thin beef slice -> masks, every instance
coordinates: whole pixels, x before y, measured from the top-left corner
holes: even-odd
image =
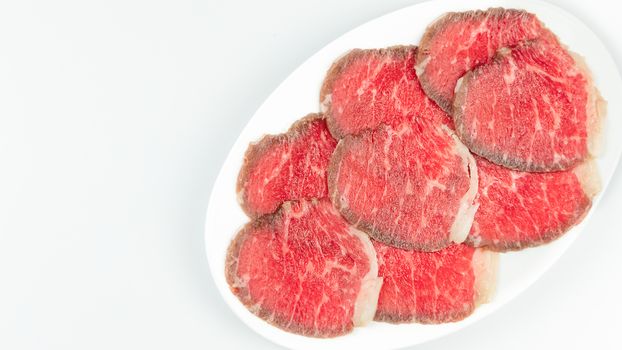
[[[599,190],[599,178],[595,162],[590,161],[570,170],[550,173],[533,173],[516,171],[492,163],[480,157],[476,157],[479,180],[479,207],[466,243],[477,247],[482,246],[498,251],[518,250],[547,243],[559,237],[583,218],[591,207],[592,199]]]
[[[555,171],[567,169],[575,166],[597,152],[598,139],[603,102],[592,83],[588,72],[551,36],[509,49],[500,50],[493,60],[468,72],[457,86],[453,112],[456,132],[464,144],[473,152],[497,164],[523,171]]]
[[[364,325],[373,319],[382,281],[377,275],[377,259],[371,242],[365,234],[351,227],[333,207],[328,199],[285,202],[276,213],[263,216],[247,224],[236,236],[228,249],[225,274],[231,290],[250,311],[270,323],[286,331],[313,337],[333,337],[350,332],[354,326]]]
[[[491,298],[496,286],[498,254],[481,248],[473,248],[463,244],[453,245],[434,253],[401,250],[373,241],[378,256],[379,274],[383,279],[383,284],[381,289],[376,312],[375,320],[393,323],[441,323],[458,321],[470,315],[478,305],[487,302]]]
[[[446,111],[451,114],[454,89],[458,80],[468,71],[481,64],[485,63],[494,56],[497,50],[503,47],[510,47],[526,41],[536,39],[544,32],[548,32],[535,15],[521,10],[497,8],[492,8],[485,11],[480,10],[463,12],[452,12],[444,15],[429,25],[420,42],[416,69],[418,77],[427,95]]]
[[[246,152],[244,162],[239,175],[237,184],[238,200],[242,208],[251,218],[274,212],[282,202],[291,200],[327,197],[327,180],[326,171],[330,157],[337,143],[329,133],[324,119],[321,115],[311,114],[295,123],[287,133],[278,135],[267,135],[257,142],[250,145]]]
[[[448,127],[438,122],[422,118],[415,118],[394,126],[385,125],[357,136],[350,135],[340,140],[331,160],[328,172],[329,194],[333,203],[350,223],[367,233],[373,238],[391,246],[426,251],[440,250],[453,242],[463,242],[468,233],[477,207],[474,201],[477,191],[477,171],[474,158]]]
[[[378,127],[381,123],[394,125],[414,116],[418,117],[435,118],[448,121],[448,116],[431,100],[424,93],[414,70],[417,52],[417,46],[395,46],[382,49],[355,49],[336,61],[329,70],[322,86],[320,95],[321,107],[327,118],[329,129],[337,139],[350,134],[356,134]]]

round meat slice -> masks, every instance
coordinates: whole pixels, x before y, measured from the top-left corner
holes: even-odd
[[[327,197],[327,180],[326,173],[329,160],[337,142],[333,139],[328,130],[324,119],[321,115],[311,114],[296,122],[286,134],[264,136],[261,140],[250,145],[245,155],[244,163],[240,171],[237,184],[238,199],[242,208],[251,218],[274,212],[282,202],[292,200]]]
[[[518,250],[547,243],[559,237],[583,218],[591,206],[592,199],[600,188],[599,177],[595,163],[591,161],[582,164],[571,170],[547,173],[532,173],[515,171],[492,163],[480,157],[476,157],[479,179],[479,207],[466,243],[477,247],[482,246],[498,251]]]
[[[474,158],[447,126],[422,118],[415,118],[394,126],[383,126],[373,131],[369,131],[357,136],[350,135],[340,140],[330,162],[328,173],[329,193],[334,204],[350,223],[369,234],[373,238],[391,246],[426,251],[440,250],[453,242],[462,242],[467,237],[477,206],[473,203],[477,192],[477,171]]]
[[[547,40],[537,40],[512,49],[501,50],[491,62],[476,68],[465,75],[457,88],[453,115],[457,134],[466,146],[473,152],[497,164],[523,171],[556,171],[571,168],[596,153],[602,101],[592,84],[588,73],[575,63],[575,59],[552,37]]]
[[[449,123],[449,117],[431,100],[424,93],[414,70],[417,52],[417,46],[396,46],[383,49],[353,50],[335,62],[329,70],[322,86],[320,95],[321,109],[326,115],[330,132],[337,138],[375,128],[382,124],[395,125],[412,116],[441,119]]]
[[[351,227],[333,207],[328,199],[317,200],[285,202],[276,213],[264,216],[249,223],[239,232],[230,245],[226,259],[226,277],[232,291],[249,310],[261,318],[286,331],[313,337],[333,337],[350,332],[354,326],[363,325],[372,320],[375,313],[378,296],[382,281],[377,275],[377,259],[371,242],[365,234]]]
[[[458,321],[470,315],[478,305],[488,302],[494,293],[497,277],[498,254],[481,248],[473,248],[463,244],[450,246],[437,252],[422,252],[401,250],[373,241],[378,256],[379,274],[383,279],[376,312],[375,320],[393,323],[441,323]]]
[[[459,78],[475,67],[486,62],[495,55],[496,51],[501,48],[514,46],[524,41],[536,39],[544,32],[548,32],[535,15],[521,10],[497,8],[492,8],[485,11],[480,10],[455,13],[447,13],[428,26],[421,40],[417,60],[418,64],[416,68],[418,77],[427,95],[446,111],[451,114],[454,89]]]

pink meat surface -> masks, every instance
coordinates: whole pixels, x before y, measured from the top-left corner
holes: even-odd
[[[395,125],[413,116],[419,117],[447,119],[446,114],[431,100],[425,95],[417,78],[414,68],[416,62],[417,46],[396,46],[383,49],[353,50],[335,62],[328,72],[323,84],[320,95],[321,106],[326,116],[331,133],[338,138],[378,127],[381,123]]]
[[[249,223],[239,232],[229,247],[226,262],[226,277],[232,291],[249,310],[270,323],[287,331],[312,337],[332,337],[347,333],[355,326],[370,321],[374,314],[381,283],[377,276],[377,262],[372,243],[366,235],[352,228],[339,214],[327,199],[319,200],[287,202],[274,214],[264,216]]]
[[[336,145],[336,141],[332,137],[327,128],[325,120],[319,115],[312,114],[296,122],[287,133],[278,135],[269,135],[250,145],[246,153],[244,163],[238,178],[237,188],[240,205],[250,217],[257,217],[261,215],[274,212],[281,203],[290,200],[327,197],[327,168],[330,157]]]
[[[554,171],[567,169],[576,165],[589,157],[591,140],[594,136],[591,129],[598,121],[598,101],[594,97],[595,92],[586,73],[576,63],[569,54],[554,38],[549,40],[538,40],[510,49],[500,51],[491,62],[476,68],[465,75],[456,93],[453,116],[458,136],[471,151],[497,164],[523,171]]]
[[[477,172],[474,159],[449,128],[440,122],[416,117],[395,126],[383,126],[373,131],[369,131],[357,136],[350,135],[340,140],[329,165],[329,191],[331,200],[348,221],[374,238],[388,245],[409,249],[432,251],[442,249],[452,242],[462,242],[468,233],[476,207],[473,202],[477,191]]]
[[[516,171],[494,164],[480,157],[476,157],[479,179],[479,200],[480,206],[477,212],[469,235],[466,242],[474,246],[483,246],[498,251],[516,250],[543,244],[558,238],[582,219],[591,206],[592,198],[598,190],[598,175],[595,165],[590,162],[568,171],[545,173],[532,173]]]
[[[481,64],[485,63],[494,56],[497,50],[503,47],[511,47],[527,40],[537,39],[543,32],[549,32],[542,25],[535,15],[521,10],[493,8],[485,11],[480,10],[446,14],[431,24],[427,29],[421,41],[417,59],[417,74],[422,85],[428,96],[438,103],[446,112],[451,112],[454,91],[457,81],[468,71]]]
[[[442,250],[431,253],[401,250],[373,241],[378,258],[379,276],[383,278],[383,284],[381,289],[376,312],[375,320],[394,323],[418,322],[423,323],[439,323],[459,321],[472,313],[476,306],[487,301],[493,292],[496,282],[496,253],[470,247],[463,244],[450,246]]]

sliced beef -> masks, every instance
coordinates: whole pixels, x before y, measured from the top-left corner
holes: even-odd
[[[270,323],[287,331],[313,337],[331,337],[344,334],[352,330],[353,326],[363,325],[373,318],[382,281],[377,276],[377,259],[371,242],[365,234],[351,227],[333,207],[328,199],[287,202],[274,214],[266,215],[249,223],[239,232],[230,245],[226,260],[226,277],[232,291],[249,310]]]
[[[329,70],[322,86],[320,95],[321,107],[327,117],[329,128],[334,136],[338,138],[378,127],[381,123],[393,125],[413,116],[421,117],[446,119],[447,117],[438,106],[425,95],[417,78],[414,68],[416,62],[417,46],[395,46],[383,49],[353,50],[335,62]]]
[[[595,147],[591,146],[597,141],[596,129],[600,119],[599,106],[601,102],[590,80],[589,75],[576,64],[574,58],[553,38],[549,40],[536,40],[512,49],[501,50],[492,61],[469,72],[463,77],[457,89],[454,105],[454,120],[457,134],[470,150],[497,164],[523,171],[552,171],[568,169],[589,157]]]
[[[496,286],[497,254],[480,248],[476,249],[463,244],[450,246],[442,250],[431,253],[401,250],[373,241],[378,257],[379,275],[384,279],[378,302],[375,320],[394,323],[418,322],[423,323],[441,323],[458,321],[470,315],[479,304],[487,302],[492,295]]]
[[[547,173],[532,173],[515,171],[492,163],[480,157],[476,157],[479,180],[479,200],[480,206],[477,212],[469,235],[466,242],[474,246],[482,246],[499,251],[517,250],[546,243],[559,237],[583,218],[591,206],[592,199],[599,189],[598,173],[595,164],[590,161],[571,170]]]
[[[468,71],[492,58],[499,48],[514,46],[524,41],[535,39],[541,36],[543,32],[548,32],[533,14],[520,10],[497,8],[492,8],[485,11],[480,10],[455,13],[447,13],[431,24],[427,29],[421,40],[417,60],[417,74],[427,95],[439,104],[446,112],[451,113],[452,104],[456,82]]]
[[[423,118],[415,118],[393,126],[384,125],[373,131],[368,131],[356,136],[350,135],[340,140],[329,165],[329,194],[334,204],[348,221],[374,238],[388,245],[409,249],[432,251],[446,247],[452,242],[462,242],[466,238],[477,206],[473,204],[477,191],[477,171],[473,157],[448,127],[441,123]]]
[[[264,136],[259,142],[250,145],[246,153],[243,165],[238,178],[237,186],[238,198],[241,206],[250,217],[257,217],[263,214],[274,212],[283,201],[302,199],[327,197],[327,180],[326,173],[328,162],[336,144],[328,130],[325,121],[321,115],[311,114],[295,123],[286,134]]]

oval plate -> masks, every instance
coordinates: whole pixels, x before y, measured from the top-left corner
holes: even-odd
[[[598,206],[601,195],[596,197],[593,208],[583,222],[575,227],[559,240],[544,246],[501,255],[498,288],[493,301],[478,308],[471,316],[460,322],[437,325],[405,324],[401,325],[373,322],[366,327],[356,328],[348,335],[331,339],[315,339],[288,333],[270,325],[249,312],[230,291],[224,276],[225,254],[231,239],[248,220],[237,203],[235,191],[236,179],[248,144],[260,138],[263,134],[284,132],[296,120],[311,112],[319,111],[319,89],[328,68],[335,59],[354,48],[380,48],[398,44],[417,44],[427,25],[445,12],[484,9],[491,7],[521,8],[536,14],[571,50],[584,56],[594,76],[594,81],[608,105],[608,115],[604,129],[605,147],[598,161],[604,191],[612,176],[622,151],[622,138],[617,137],[622,130],[622,120],[618,117],[622,111],[622,81],[612,58],[597,36],[585,25],[572,15],[557,7],[544,2],[483,0],[465,2],[452,0],[417,4],[380,17],[354,29],[332,42],[310,58],[290,75],[269,97],[250,120],[232,148],[220,172],[213,188],[206,216],[205,241],[208,260],[215,283],[227,304],[250,328],[271,341],[293,349],[390,349],[414,345],[452,333],[489,315],[529,287],[557,260],[584,229],[592,213]]]

